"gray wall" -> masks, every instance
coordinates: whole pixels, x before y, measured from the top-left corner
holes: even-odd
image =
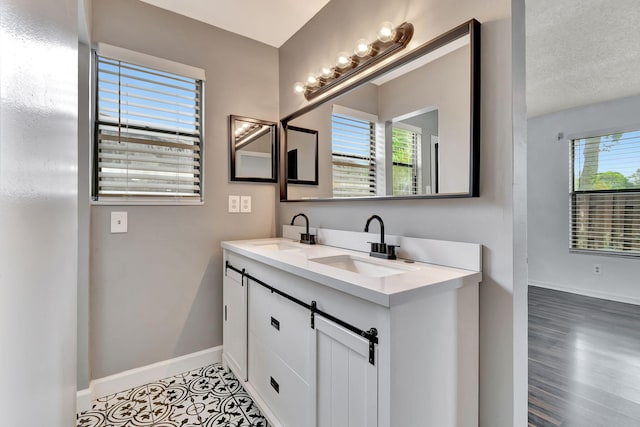
[[[527,424],[528,414],[528,308],[527,283],[528,279],[527,256],[527,151],[526,100],[526,69],[525,0],[511,0],[511,23],[511,79],[511,104],[513,147],[512,160],[512,196],[513,224],[512,249],[513,281],[513,335],[513,387],[514,391],[513,414],[513,426],[523,426]]]
[[[90,375],[89,330],[89,272],[90,258],[89,254],[90,238],[90,203],[89,199],[90,179],[78,179],[78,279],[77,302],[77,382],[78,391],[89,387]],[[89,178],[91,129],[90,98],[89,92],[90,82],[90,58],[91,52],[89,46],[83,43],[78,43],[78,173],[79,177]]]
[[[514,188],[526,196],[526,178],[520,175],[524,166],[523,137],[525,130],[520,121],[524,116],[524,56],[512,57],[512,37],[511,1],[497,0],[444,2],[436,0],[405,0],[390,2],[379,0],[333,0],[280,49],[280,108],[283,116],[305,105],[303,98],[294,94],[291,87],[309,71],[331,62],[337,52],[351,49],[354,41],[362,37],[373,38],[380,22],[390,20],[395,23],[409,21],[415,25],[415,43],[423,42],[473,17],[482,22],[482,54],[481,157],[480,198],[472,199],[376,202],[362,201],[319,203],[279,203],[278,208],[279,222],[287,222],[296,212],[308,213],[312,225],[347,230],[361,230],[367,217],[373,213],[381,215],[389,233],[420,237],[480,243],[484,245],[483,282],[480,288],[480,425],[487,427],[517,426],[526,424],[526,297],[521,298],[526,285],[523,252],[518,251],[514,257],[514,236],[527,240],[523,228],[526,212],[522,212],[521,198],[514,199]],[[518,37],[514,52],[524,52],[524,37]],[[524,28],[524,15],[519,13],[513,28]],[[518,218],[516,235],[514,229],[514,208]],[[519,9],[524,5],[523,0],[513,0]],[[514,140],[519,144],[514,152]],[[519,135],[514,139],[514,128]],[[514,352],[520,358],[514,361]]]
[[[274,216],[276,195],[276,185],[235,184],[228,183],[228,114],[235,114],[273,121],[278,120],[278,53],[276,49],[135,0],[96,0],[93,4],[92,41],[106,43],[206,69],[205,205],[198,206],[91,206],[91,330],[92,378],[98,378],[222,344],[221,282],[222,277],[220,241],[224,240],[265,237],[275,234]],[[227,214],[228,194],[252,195],[253,214]],[[110,211],[128,211],[128,234],[109,234]]]
[[[528,195],[529,275],[531,284],[559,289],[598,297],[640,304],[640,289],[638,285],[638,273],[640,269],[640,260],[628,258],[569,253],[569,223],[570,141],[566,138],[574,134],[592,131],[613,130],[620,127],[634,126],[639,127],[640,96],[636,96],[531,118],[528,122],[528,133],[529,191]],[[601,275],[593,275],[593,264],[600,264],[602,271]],[[558,132],[564,132],[565,139],[558,141]]]
[[[0,407],[3,425],[67,427],[75,425],[76,374],[77,210],[77,84],[78,33],[77,28],[77,0],[5,0],[0,3],[0,38],[2,57],[0,76],[2,90],[0,108]]]

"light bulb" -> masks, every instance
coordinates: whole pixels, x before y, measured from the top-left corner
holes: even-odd
[[[377,37],[379,41],[385,43],[393,40],[395,36],[395,29],[392,22],[383,22],[380,27]]]
[[[317,85],[318,84],[318,80],[315,74],[311,73],[307,76],[306,82],[308,86],[313,87]]]
[[[304,92],[305,88],[303,83],[299,82],[295,82],[293,87],[294,93],[299,94],[305,93]]]
[[[372,49],[367,39],[361,39],[356,42],[355,54],[359,57],[364,57],[368,56],[371,52]]]
[[[329,78],[333,76],[334,75],[334,71],[332,68],[328,67],[322,67],[321,72],[322,77],[325,78]]]
[[[346,52],[340,52],[338,55],[336,66],[341,69],[348,68],[351,64],[351,60],[349,54]]]

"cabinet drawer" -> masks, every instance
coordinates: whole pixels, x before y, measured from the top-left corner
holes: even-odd
[[[310,324],[310,315],[308,310],[255,283],[250,282],[249,297],[249,330],[262,340],[265,346],[276,353],[284,362],[306,381],[310,381],[310,339],[312,331]]]
[[[249,381],[271,409],[283,426],[301,427],[310,426],[312,422],[311,411],[311,390],[308,384],[290,368],[286,365],[278,355],[266,347],[263,341],[254,334],[249,333]]]

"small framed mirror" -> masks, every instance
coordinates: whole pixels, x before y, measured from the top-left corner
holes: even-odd
[[[318,131],[316,130],[293,126],[288,126],[285,128],[286,136],[286,146],[287,182],[290,184],[313,185],[318,185]]]
[[[234,115],[229,115],[229,124],[230,164],[230,181],[277,182],[277,124],[273,122]]]

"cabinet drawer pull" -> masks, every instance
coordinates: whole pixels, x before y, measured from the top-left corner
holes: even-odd
[[[273,317],[271,317],[271,326],[273,326],[276,330],[280,330],[280,322],[276,319]]]
[[[270,376],[270,384],[275,391],[279,394],[279,385],[272,376],[271,378]]]

